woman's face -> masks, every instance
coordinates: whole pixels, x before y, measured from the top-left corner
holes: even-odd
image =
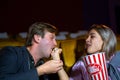
[[[103,41],[101,37],[96,31],[97,30],[91,29],[93,30],[89,31],[88,36],[86,40],[86,46],[85,44],[86,48],[88,54],[92,54],[98,52],[100,52],[101,48],[102,50]]]

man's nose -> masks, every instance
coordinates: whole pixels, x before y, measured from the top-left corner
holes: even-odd
[[[54,40],[54,45],[57,46],[57,42],[58,41]]]

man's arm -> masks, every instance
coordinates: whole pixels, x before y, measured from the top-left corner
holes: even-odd
[[[7,48],[3,48],[0,52],[0,80],[39,80],[38,77],[38,76],[37,72],[35,68],[29,70],[26,65],[26,67],[22,67],[25,65],[26,61],[22,60],[24,58],[20,55],[18,54],[20,53],[17,53],[13,47],[5,47]],[[22,61],[23,61],[25,62],[21,64]],[[19,58],[17,57],[19,56]]]

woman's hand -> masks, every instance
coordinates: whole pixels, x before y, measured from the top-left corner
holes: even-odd
[[[59,55],[62,51],[62,49],[60,48],[54,48],[54,49],[51,54],[51,55],[54,61],[55,60],[60,60],[60,55]]]

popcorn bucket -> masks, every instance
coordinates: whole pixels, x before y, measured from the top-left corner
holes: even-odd
[[[108,80],[108,76],[106,64],[105,54],[106,53],[103,52],[99,53],[88,55],[84,57],[83,56],[83,61],[85,65],[89,75],[90,80]]]

